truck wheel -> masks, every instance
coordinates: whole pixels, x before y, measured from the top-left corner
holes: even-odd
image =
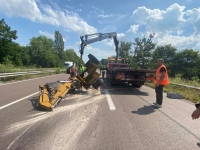
[[[115,79],[111,78],[110,79],[110,85],[114,86],[115,85],[116,85]]]
[[[114,85],[112,79],[110,79],[110,85],[113,86]]]
[[[132,87],[139,88],[143,87],[141,86],[143,85],[138,85],[132,84]]]

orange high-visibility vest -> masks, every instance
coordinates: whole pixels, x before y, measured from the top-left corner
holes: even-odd
[[[169,83],[168,72],[166,68],[164,65],[162,65],[157,69],[156,76],[154,82],[156,85],[160,79],[161,75],[160,69],[163,67],[166,69],[166,72],[163,74],[165,75],[163,79],[160,83],[160,85],[168,85]]]

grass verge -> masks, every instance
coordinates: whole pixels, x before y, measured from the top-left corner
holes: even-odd
[[[199,90],[189,88],[177,85],[170,84],[166,86],[165,86],[163,90],[165,91],[163,92],[169,92],[178,93],[182,95],[184,99],[188,100],[194,103],[200,102],[200,95]],[[170,81],[174,83],[188,85],[194,86],[198,87],[199,83],[194,81],[185,81],[177,78],[175,79],[171,79]],[[145,85],[150,87],[155,88],[155,84],[152,82],[145,82]]]

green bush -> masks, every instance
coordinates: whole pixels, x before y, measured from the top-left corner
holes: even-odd
[[[61,72],[60,68],[57,68],[56,70],[56,74],[60,74]]]

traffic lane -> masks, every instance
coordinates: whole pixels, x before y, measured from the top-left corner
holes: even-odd
[[[167,93],[163,93],[163,107],[160,109],[159,109],[163,115],[167,117],[176,122],[186,130],[189,130],[190,134],[193,134],[200,142],[200,133],[199,131],[200,121],[196,120],[192,120],[191,113],[196,109],[194,103],[184,99],[171,99],[167,97]],[[142,86],[142,88],[132,88],[133,94],[135,94],[145,101],[150,105],[155,102],[156,96],[155,89],[147,86]],[[127,94],[126,90],[122,92],[121,90],[117,90],[119,91],[115,91],[111,92],[111,95],[122,94]],[[106,79],[104,84],[106,88],[111,89],[114,87],[109,84]],[[120,89],[126,89],[130,87],[119,85],[121,86],[114,86],[115,88]],[[172,91],[175,92],[177,91]]]
[[[151,102],[149,102],[149,96],[139,95],[140,94],[134,91],[133,94],[137,96],[131,97],[127,97],[126,101],[121,99],[123,98],[118,97],[115,102],[116,107],[120,107],[127,116],[132,124],[138,135],[139,136],[143,137],[145,146],[146,145],[148,145],[149,149],[198,149],[197,145],[196,144],[199,139],[199,137],[191,132],[192,128],[187,128],[184,124],[180,124],[177,119],[172,116],[170,116],[161,109],[156,109],[153,107]],[[152,93],[153,95],[153,90],[145,90],[145,92]],[[172,109],[169,111],[174,112],[172,111],[177,111],[176,109]],[[178,113],[182,113],[181,109]],[[181,116],[179,115],[178,119]],[[143,88],[141,88],[142,92]]]
[[[129,92],[127,92],[128,90],[127,89],[123,92],[122,90],[124,87],[121,88],[120,87],[118,87],[118,91],[117,92],[115,90],[111,89],[109,91],[111,93],[112,96],[111,97],[113,97],[113,95],[119,95],[120,92],[124,93],[124,92],[127,92],[126,95],[128,95],[128,98],[130,96],[131,97],[131,94],[133,95],[133,93],[132,93],[131,92],[129,93]],[[84,144],[84,142],[82,142],[82,144],[76,144],[79,145],[77,147],[72,145],[72,144],[71,147],[77,148],[79,146],[79,147],[82,147],[83,146],[83,147],[87,147],[88,144]],[[64,146],[64,145],[68,145],[68,144],[66,144],[66,143],[68,143],[65,138],[67,138],[67,136],[65,136],[65,138],[64,137],[60,139],[65,139],[64,141],[65,141],[65,144],[63,145],[62,143],[64,142],[60,142],[60,145]],[[118,98],[119,98],[117,101],[121,100],[122,101],[122,100],[126,100],[127,98],[123,96]],[[119,120],[118,121],[122,121],[122,122],[125,122],[123,120],[124,117],[119,117]],[[103,145],[101,142],[100,144],[94,142],[94,145]],[[139,143],[141,143],[141,144],[138,144],[138,145],[134,145],[135,146],[141,147],[140,145],[142,145],[142,143],[140,142]],[[110,147],[109,144],[111,144],[112,145],[111,140],[110,143],[106,144],[107,145],[107,147]],[[115,99],[114,102],[118,111],[118,106],[116,104]],[[111,116],[111,119],[109,117],[108,120],[112,120],[113,116]],[[74,139],[75,137],[77,138],[80,137],[80,136],[77,135],[77,136],[74,136]],[[123,124],[122,126],[126,126],[126,124],[131,122],[127,122],[125,125]],[[59,136],[57,135],[57,138],[56,138],[59,141]],[[73,113],[71,113],[72,115],[74,113],[76,114],[76,111],[73,112]],[[79,122],[79,120],[76,120],[76,123],[75,124]],[[90,123],[89,124],[93,123],[94,121],[90,121]],[[101,106],[99,106],[97,110],[99,110],[99,108],[101,108]],[[121,139],[117,141],[123,141],[123,139]],[[104,131],[108,132],[103,127]],[[85,137],[84,133],[82,134],[84,138]],[[108,107],[104,108],[109,110]],[[79,111],[79,113],[81,113],[82,114],[82,111]],[[103,111],[102,112],[105,112],[105,110],[103,109]],[[43,136],[41,133],[40,137]],[[51,141],[51,139],[49,139],[48,141]],[[105,121],[107,123],[108,121],[107,120]],[[115,121],[112,124],[114,124],[116,121]],[[90,126],[88,128],[92,128]],[[142,137],[141,140],[138,141],[142,141]],[[150,112],[151,112],[151,109],[150,109]],[[121,113],[119,113],[119,116]],[[64,124],[61,122],[61,124]],[[60,136],[61,136],[61,133],[60,133]],[[99,133],[97,133],[97,136]],[[129,104],[128,106],[130,106]],[[98,112],[97,114],[99,114]],[[78,116],[77,118],[79,118]],[[30,131],[29,129],[28,131]],[[86,139],[88,139],[87,137]],[[104,137],[103,139],[105,139]],[[31,139],[34,140],[34,139]],[[74,143],[74,142],[71,142]],[[124,142],[121,142],[124,143]],[[106,105],[108,105],[106,104]],[[149,107],[149,108],[151,108]],[[82,110],[80,109],[80,110]],[[121,118],[123,118],[121,119]],[[85,131],[87,131],[85,130]],[[111,131],[113,131],[111,130]],[[120,136],[118,135],[118,136]],[[45,138],[47,140],[47,139]],[[25,140],[25,141],[27,141]],[[72,141],[74,141],[72,140]],[[93,140],[93,141],[95,141]],[[52,143],[52,144],[54,144]],[[106,145],[104,144],[104,145]],[[131,145],[130,146],[131,147]],[[58,146],[58,147],[60,147]],[[88,147],[90,147],[88,146]],[[151,91],[150,91],[151,92]],[[77,101],[78,102],[78,101]],[[105,102],[105,101],[104,102]],[[103,108],[103,107],[102,107]],[[146,109],[145,109],[146,110]],[[70,114],[69,114],[70,115]],[[98,118],[97,119],[98,119]],[[96,120],[95,120],[96,121]],[[83,121],[84,122],[84,121]],[[31,127],[32,128],[32,127]],[[62,130],[61,130],[62,131]],[[95,130],[94,130],[95,131]],[[53,134],[53,133],[52,133]],[[80,134],[79,134],[80,135]],[[121,134],[120,134],[121,135]],[[139,134],[140,135],[140,134]],[[117,136],[117,135],[116,135]],[[140,136],[139,136],[140,137]],[[125,138],[126,139],[126,138]],[[108,139],[109,140],[109,139]],[[79,143],[79,142],[78,142]],[[115,142],[114,142],[115,143]],[[138,143],[138,142],[137,143]],[[82,145],[83,144],[83,145]],[[139,146],[138,146],[139,145]],[[111,147],[112,148],[112,147]],[[147,148],[146,149],[147,149]]]
[[[200,133],[199,129],[200,125],[200,121],[198,120],[192,120],[191,113],[196,109],[194,103],[184,99],[171,99],[167,97],[167,93],[164,93],[163,98],[163,106],[159,111],[165,116],[176,122],[181,126],[193,134],[197,137],[200,142]],[[145,86],[144,85],[141,89],[141,92],[151,92],[151,95],[150,93],[147,99],[144,95],[140,95],[141,98],[150,104],[153,104],[151,103],[155,102],[155,96],[156,98],[155,90],[149,87]],[[175,92],[177,91],[172,91]]]
[[[140,97],[140,93],[134,92],[130,87],[129,92],[133,94],[124,95],[114,94],[119,92],[126,93],[128,92],[128,88],[123,89],[109,90],[109,92],[115,105],[116,109],[115,111],[110,111],[106,105],[102,103],[98,108],[97,116],[94,117],[79,139],[76,149],[113,149],[159,149],[157,150],[164,149],[168,150],[170,149],[174,150],[179,149],[190,149],[194,150],[199,148],[196,144],[198,139],[190,130],[185,128],[174,120],[170,118],[164,114],[158,109],[156,109],[148,102],[149,96],[143,96],[144,100]],[[153,90],[151,89],[146,93],[152,94]]]
[[[97,107],[95,103],[101,98],[101,96],[97,97],[90,95],[85,95],[82,93],[79,95],[74,95],[63,100],[61,102],[52,112],[46,113],[39,112],[31,115],[30,114],[23,117],[22,121],[15,122],[10,124],[4,131],[0,138],[4,141],[3,145],[0,145],[0,149],[2,148],[9,147],[10,143],[12,149],[20,148],[27,149],[46,149],[48,146],[51,150],[62,137],[62,134],[65,133],[63,138],[67,141],[78,129],[81,124],[80,129],[90,118],[91,115],[94,115],[92,109],[95,113],[96,106]],[[65,147],[65,144],[61,145]],[[41,145],[44,148],[40,148]],[[11,143],[14,141],[14,144]],[[26,112],[25,110],[22,112]]]
[[[115,104],[116,110],[111,111],[109,108],[108,104],[106,101],[102,101],[99,105],[97,112],[97,115],[92,118],[89,124],[82,134],[79,138],[77,144],[76,142],[76,147],[71,148],[74,150],[82,149],[83,150],[103,149],[110,150],[117,149],[115,150],[130,149],[148,149],[148,148],[145,144],[144,146],[143,137],[139,136],[135,133],[135,129],[133,129],[132,125],[128,119],[127,118],[123,111]],[[120,95],[115,96],[111,95],[112,99],[115,102],[114,98],[118,98],[119,96]],[[127,97],[123,97],[124,100]],[[112,93],[111,91],[108,92]]]
[[[69,76],[68,74],[60,74],[56,75],[53,75],[40,78],[33,79],[29,80],[26,80],[9,84],[1,85],[0,88],[0,107],[5,105],[14,101],[22,98],[29,95],[37,92],[38,90],[39,92],[39,85],[43,85],[49,82],[52,82],[60,80],[66,80],[70,77]]]
[[[31,125],[36,123],[49,117],[51,117],[47,115],[51,115],[51,112],[50,112],[43,110],[37,110],[37,102],[38,98],[37,96],[33,96],[33,97],[28,98],[25,100],[10,106],[8,108],[1,110],[0,116],[1,122],[1,128],[0,133],[1,137],[0,142],[4,144],[0,144],[0,150],[2,146],[3,148],[1,149],[5,149],[5,146],[12,142],[15,138],[21,134],[25,129]],[[93,93],[91,91],[88,95],[86,91],[75,91],[73,92],[68,92],[67,96],[59,103],[54,110],[54,112],[58,110],[57,109],[61,108],[64,109],[63,107],[67,107],[78,103],[86,100],[90,97],[91,97]]]

